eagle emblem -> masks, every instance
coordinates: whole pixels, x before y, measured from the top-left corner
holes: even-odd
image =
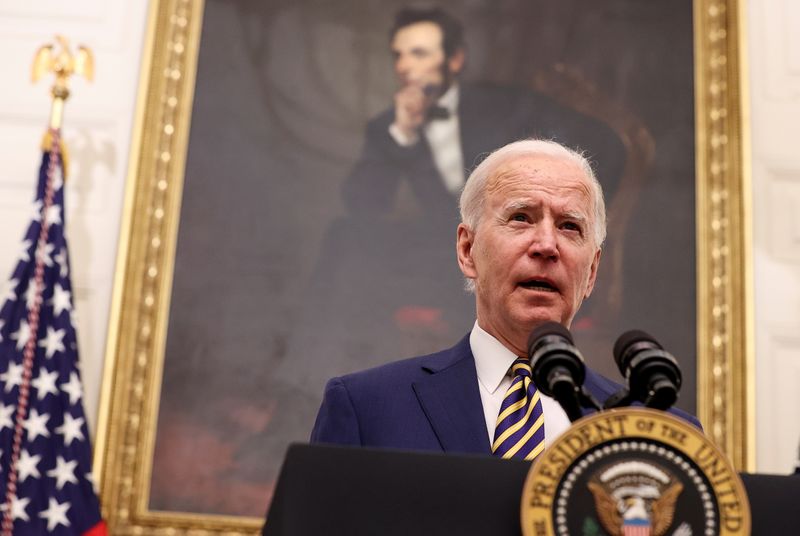
[[[677,500],[684,486],[672,475],[664,469],[652,463],[641,461],[628,461],[605,467],[596,473],[587,484],[593,496],[597,513],[601,523],[610,536],[663,536],[672,524]]]

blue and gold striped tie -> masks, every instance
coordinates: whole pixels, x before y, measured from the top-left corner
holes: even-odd
[[[532,461],[544,450],[545,442],[544,416],[539,392],[536,388],[531,379],[530,361],[526,358],[517,358],[512,365],[512,383],[506,394],[501,406],[496,426],[492,450],[495,455],[504,458],[524,459]]]

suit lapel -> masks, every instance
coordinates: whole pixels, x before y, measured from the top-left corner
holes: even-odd
[[[421,406],[445,452],[453,452],[491,454],[478,386],[477,375],[467,336],[460,343],[453,348],[440,354],[434,354],[422,367],[431,374],[423,379],[414,383],[413,387]]]

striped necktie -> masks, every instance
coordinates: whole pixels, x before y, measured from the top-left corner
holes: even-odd
[[[517,358],[511,367],[513,379],[502,403],[497,421],[492,449],[494,455],[506,458],[524,459],[532,461],[544,450],[545,442],[544,415],[539,393],[531,379],[530,361],[526,358]]]

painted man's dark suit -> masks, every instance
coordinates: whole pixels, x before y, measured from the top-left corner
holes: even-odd
[[[490,454],[490,447],[478,385],[475,363],[467,336],[452,348],[433,354],[392,363],[365,371],[333,379],[327,384],[323,401],[311,437],[311,442],[458,453]],[[595,398],[602,402],[622,387],[587,368],[586,379],[584,385]],[[693,417],[680,410],[669,410],[699,427],[699,422]]]

